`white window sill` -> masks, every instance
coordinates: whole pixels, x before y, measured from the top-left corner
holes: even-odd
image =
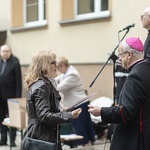
[[[59,24],[63,25],[64,24],[74,23],[81,22],[89,21],[93,20],[106,19],[110,18],[112,16],[109,15],[107,16],[100,16],[89,18],[82,18],[78,19],[80,18],[76,19],[66,20],[59,21]]]
[[[20,27],[10,28],[9,30],[12,32],[16,32],[30,30],[40,28],[46,28],[47,26],[47,22],[46,22],[42,24],[38,24],[33,26],[34,25],[30,26],[26,26]]]

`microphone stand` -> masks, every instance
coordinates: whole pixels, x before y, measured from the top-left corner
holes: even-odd
[[[95,82],[98,77],[105,67],[110,59],[113,61],[113,92],[114,104],[112,105],[115,105],[115,96],[116,92],[115,87],[115,63],[117,59],[117,56],[115,54],[116,49],[118,48],[119,44],[125,37],[129,31],[129,28],[128,28],[124,35],[115,48],[105,63],[95,78],[92,82],[89,87],[93,87],[92,86]]]

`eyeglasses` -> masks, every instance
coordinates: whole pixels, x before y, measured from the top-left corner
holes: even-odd
[[[146,16],[148,15],[144,14],[142,16],[141,14],[141,19],[143,19],[145,15]]]
[[[144,15],[141,15],[141,19],[143,19]]]
[[[53,64],[56,66],[57,65],[57,61],[55,60],[50,63]]]
[[[120,53],[119,52],[118,57],[122,57],[124,54],[128,52],[129,51],[125,51],[125,52]]]

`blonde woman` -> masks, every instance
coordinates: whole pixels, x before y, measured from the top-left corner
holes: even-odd
[[[73,119],[77,118],[81,112],[80,108],[75,110],[71,112],[60,112],[59,107],[59,103],[61,98],[58,92],[55,88],[56,86],[53,78],[57,76],[57,66],[56,55],[54,54],[50,51],[46,50],[42,50],[37,53],[32,59],[31,63],[26,73],[25,81],[25,85],[28,90],[27,100],[26,104],[26,108],[28,113],[28,125],[26,130],[24,136],[21,147],[21,150],[25,150],[25,144],[27,137],[29,137],[35,139],[56,143],[57,131],[56,129],[58,123],[59,124],[71,121]],[[61,150],[62,149],[61,145],[60,136],[59,134],[59,143],[57,149],[57,150]]]

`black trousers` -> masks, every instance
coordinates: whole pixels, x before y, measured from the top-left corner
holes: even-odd
[[[0,127],[1,141],[3,142],[7,142],[7,131],[9,131],[7,126],[2,125],[2,123],[4,119],[4,118],[8,117],[8,109],[7,100],[4,100],[0,99]],[[11,128],[11,141],[14,142],[15,142],[16,134],[16,128]]]

